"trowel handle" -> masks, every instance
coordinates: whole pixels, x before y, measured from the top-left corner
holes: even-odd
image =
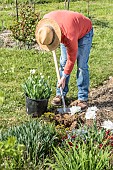
[[[60,80],[60,75],[58,67],[56,55],[55,51],[52,51],[55,65],[56,72],[58,81]],[[64,98],[63,91],[62,87],[60,87],[61,97],[62,95],[63,108],[64,112],[66,112],[66,107]]]
[[[58,81],[60,80],[60,73],[59,72],[57,60],[55,51],[52,51],[54,60],[56,72]]]

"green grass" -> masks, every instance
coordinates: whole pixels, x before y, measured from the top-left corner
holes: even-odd
[[[38,52],[34,50],[4,49],[0,48],[0,88],[5,94],[5,99],[3,104],[0,109],[0,128],[7,128],[13,125],[18,124],[31,118],[27,116],[25,109],[25,99],[21,85],[29,74],[30,69],[36,69],[41,72],[46,76],[50,76],[51,78],[52,91],[51,100],[55,93],[56,80],[56,76],[53,58],[51,52],[47,53]],[[113,12],[113,3],[108,3],[108,0],[103,2],[90,2],[89,15],[92,20],[94,28],[94,35],[92,48],[89,62],[90,78],[90,87],[92,88],[101,85],[103,81],[109,78],[109,76],[113,76],[113,18],[112,20]],[[6,28],[8,28],[12,21],[14,15],[15,15],[14,7],[10,6],[0,11],[0,20],[4,19],[4,23]],[[52,3],[50,4],[36,5],[36,11],[40,11],[41,18],[46,13],[52,10],[59,9],[64,9],[64,3]],[[87,16],[87,2],[81,1],[70,3],[70,10],[81,12]],[[75,68],[72,72],[70,82],[70,90],[68,94],[68,98],[76,98],[77,96],[76,77],[75,79],[76,65]],[[57,54],[58,59],[60,55],[60,51],[58,48]],[[49,108],[51,107],[50,101]],[[1,24],[0,27],[1,29]]]

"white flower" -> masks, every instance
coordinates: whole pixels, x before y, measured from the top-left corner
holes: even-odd
[[[35,74],[36,70],[35,69],[31,69],[33,70],[30,70],[30,74]]]
[[[41,78],[42,80],[44,77],[44,75],[42,75]]]

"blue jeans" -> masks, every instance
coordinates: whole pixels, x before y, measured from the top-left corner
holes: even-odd
[[[89,75],[88,64],[89,56],[91,48],[93,35],[93,27],[90,32],[85,35],[85,36],[78,40],[78,46],[77,63],[77,73],[76,75],[77,79],[78,95],[78,100],[86,101],[88,100],[89,84]],[[62,76],[67,59],[67,55],[66,48],[64,45],[65,44],[60,44],[61,51],[60,62],[60,74],[61,78]],[[68,85],[70,77],[70,75],[66,78],[66,82],[65,87],[63,90],[64,95],[65,97],[69,90]],[[60,88],[57,88],[56,91],[56,95],[61,95],[60,92]]]

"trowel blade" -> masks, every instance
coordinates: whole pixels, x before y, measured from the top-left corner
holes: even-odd
[[[71,112],[70,108],[65,108],[65,110],[64,112],[64,108],[57,108],[57,112],[61,114],[67,113],[71,113]]]
[[[73,106],[69,108],[59,108],[58,107],[57,112],[62,114],[65,113],[71,113],[69,114],[74,115],[76,113],[81,112],[81,107],[79,106]]]

